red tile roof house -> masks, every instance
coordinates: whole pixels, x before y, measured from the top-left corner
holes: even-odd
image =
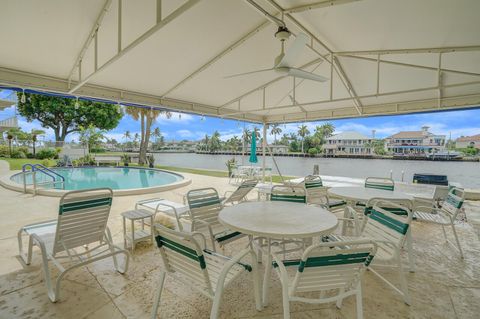
[[[477,135],[461,137],[456,140],[456,148],[462,148],[473,147],[479,149],[480,149],[480,134],[477,134]]]

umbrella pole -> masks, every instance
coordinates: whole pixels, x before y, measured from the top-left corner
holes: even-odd
[[[265,177],[266,161],[266,151],[267,143],[266,136],[267,126],[265,122],[263,124],[263,130],[262,149],[262,183],[266,182],[265,181]]]

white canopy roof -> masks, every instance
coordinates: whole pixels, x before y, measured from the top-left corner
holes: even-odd
[[[91,97],[150,106],[161,106],[174,110],[261,122],[285,122],[406,113],[480,106],[480,0],[322,0],[253,0],[256,4],[284,21],[293,34],[306,33],[311,40],[296,63],[296,67],[330,78],[327,82],[302,81],[291,77],[281,77],[277,74],[258,74],[226,79],[227,75],[272,67],[274,58],[280,53],[280,43],[274,36],[277,26],[249,2],[238,0],[144,0],[140,1],[60,0],[6,0],[1,2],[0,19],[0,85],[62,93],[83,97]],[[293,35],[286,45],[291,45]]]

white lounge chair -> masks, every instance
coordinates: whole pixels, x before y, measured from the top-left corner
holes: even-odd
[[[457,217],[462,208],[464,201],[464,190],[457,188],[452,188],[449,192],[445,200],[442,204],[441,208],[434,207],[434,208],[427,206],[417,206],[414,215],[415,220],[421,222],[426,222],[441,225],[445,239],[451,245],[458,250],[459,254],[463,259],[463,252],[461,246],[455,227]],[[455,240],[455,244],[449,240],[445,231],[445,226],[451,226]]]
[[[213,188],[203,188],[189,191],[186,196],[189,209],[188,215],[184,215],[182,218],[191,222],[191,230],[203,232],[205,234],[210,238],[213,250],[216,251],[216,243],[221,247],[231,242],[245,236],[239,232],[229,230],[219,222],[218,215],[223,207],[223,205],[217,191]]]
[[[181,222],[181,217],[187,215],[189,210],[188,205],[180,203],[175,202],[161,198],[151,198],[149,199],[141,200],[136,202],[135,209],[141,208],[146,209],[152,211],[155,215],[160,212],[165,214],[171,217],[174,217],[177,223],[177,227],[179,230],[183,230],[183,225]]]
[[[31,262],[33,245],[40,247],[42,255],[44,274],[49,297],[52,302],[56,302],[60,297],[60,289],[61,281],[70,271],[85,265],[107,258],[112,258],[116,270],[122,274],[128,270],[129,253],[113,244],[111,234],[107,226],[113,195],[112,190],[107,188],[100,188],[96,189],[72,191],[65,194],[61,197],[60,202],[58,219],[24,226],[19,230],[18,235],[19,255],[28,266]],[[52,286],[49,265],[49,260],[58,268],[59,274],[55,281],[55,287]],[[125,257],[125,263],[123,268],[119,268],[116,256],[123,253]],[[27,253],[23,252],[22,235],[29,236]],[[66,268],[59,262],[63,259],[67,259],[71,263]],[[78,252],[77,250],[86,247],[84,251]],[[87,246],[95,244],[93,248]]]
[[[251,180],[246,180],[241,183],[235,191],[229,191],[225,192],[224,196],[225,198],[222,202],[223,206],[224,205],[236,204],[246,200],[246,197],[250,191],[252,191],[256,186],[258,182],[258,181],[254,179],[249,179]]]
[[[378,201],[373,207],[367,217],[366,222],[358,237],[351,237],[339,235],[327,235],[324,240],[333,242],[340,241],[350,241],[356,238],[372,239],[379,247],[373,264],[369,266],[369,269],[389,286],[402,296],[406,304],[410,305],[411,302],[408,290],[407,279],[404,272],[401,257],[401,251],[405,244],[413,216],[412,212],[408,208],[392,202]],[[372,268],[372,266],[387,266],[396,268],[400,279],[401,285],[400,289]],[[397,215],[381,207],[395,207],[399,209],[407,210],[407,216]],[[352,213],[352,217],[356,220],[356,212],[350,207]]]
[[[363,318],[363,308],[361,280],[363,273],[374,257],[376,252],[376,244],[369,240],[355,240],[355,241],[319,244],[308,247],[303,254],[301,259],[293,260],[281,260],[277,254],[273,254],[273,266],[277,271],[282,287],[284,319],[290,319],[290,313],[289,302],[294,301],[316,304],[336,302],[337,308],[341,307],[343,299],[352,295],[356,295],[356,310],[358,319]],[[319,298],[306,297],[302,294],[319,291]],[[287,271],[287,267],[297,267],[295,274],[292,278]],[[325,292],[335,292],[333,296]]]
[[[157,225],[155,227],[157,244],[160,249],[160,253],[163,261],[163,267],[160,273],[160,277],[156,294],[153,302],[152,317],[153,319],[157,317],[162,292],[166,274],[175,276],[175,280],[179,281],[213,300],[212,308],[210,318],[214,319],[218,317],[224,289],[241,274],[247,271],[252,274],[254,289],[254,293],[256,304],[256,309],[261,311],[260,287],[256,256],[250,248],[245,248],[231,258],[216,253],[205,249],[206,241],[204,236],[199,233],[189,233],[174,231],[161,226]],[[247,264],[240,261],[247,255],[250,255],[252,264]]]

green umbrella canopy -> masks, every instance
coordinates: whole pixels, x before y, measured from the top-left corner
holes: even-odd
[[[252,132],[251,145],[251,152],[249,160],[250,163],[257,163],[258,161],[256,153],[256,135],[255,131]]]

